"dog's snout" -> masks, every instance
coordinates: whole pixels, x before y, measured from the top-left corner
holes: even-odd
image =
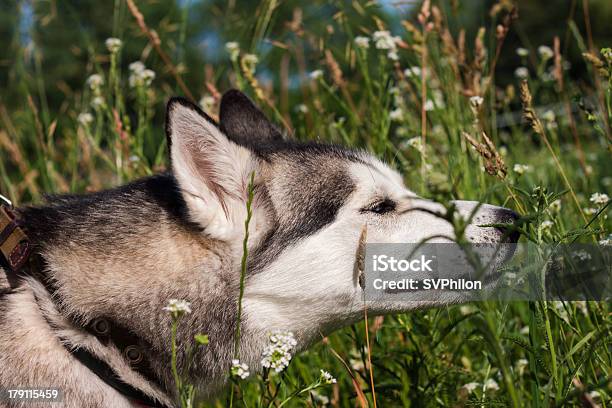
[[[499,208],[495,210],[495,215],[498,220],[497,224],[508,224],[508,227],[500,226],[496,227],[503,235],[507,237],[507,241],[512,243],[516,243],[520,237],[520,233],[516,228],[516,222],[519,218],[518,214],[511,210],[506,208]]]

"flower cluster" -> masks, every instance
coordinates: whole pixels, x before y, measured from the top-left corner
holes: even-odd
[[[471,382],[461,386],[468,392],[466,393],[470,394],[479,387],[480,384],[477,382]]]
[[[469,98],[470,104],[470,105],[473,109],[478,110],[482,105],[484,101],[484,99],[480,96],[473,96]]]
[[[133,88],[143,87],[147,87],[151,84],[155,77],[155,72],[151,70],[146,68],[144,64],[140,61],[135,61],[129,65],[130,74],[129,79],[129,86]]]
[[[559,213],[561,209],[562,205],[561,200],[559,199],[557,199],[550,203],[549,207],[549,211],[552,213]]]
[[[242,63],[246,70],[248,70],[252,75],[255,71],[256,67],[259,61],[259,58],[254,54],[245,54],[242,58]]]
[[[278,373],[284,370],[288,366],[292,356],[291,352],[297,344],[297,342],[292,332],[284,331],[275,331],[269,335],[269,343],[263,351],[261,363],[263,367],[272,369]]]
[[[86,82],[92,92],[93,96],[91,102],[92,107],[97,108],[101,107],[106,103],[102,95],[102,87],[104,84],[104,78],[99,74],[93,74],[89,76]]]
[[[494,379],[490,378],[486,381],[485,380],[484,387],[487,391],[488,390],[496,391],[500,389],[498,384]]]
[[[95,91],[99,91],[104,84],[104,78],[99,74],[91,74],[93,75],[89,76],[86,82],[90,89],[95,92]]]
[[[543,60],[547,60],[553,57],[554,55],[553,51],[550,47],[543,45],[542,45],[538,47],[538,52],[540,56]]]
[[[549,220],[546,220],[541,223],[541,230],[543,231],[547,231],[551,230],[554,225],[554,223],[553,222]]]
[[[524,373],[526,368],[528,367],[529,363],[527,359],[518,359],[516,363],[516,371],[518,372],[519,376],[522,376]]]
[[[365,36],[358,36],[354,38],[355,45],[359,48],[363,49],[367,49],[369,48],[370,38]]]
[[[200,99],[199,104],[202,109],[206,112],[210,112],[213,108],[216,102],[215,98],[213,96],[209,95],[205,95]]]
[[[231,375],[242,379],[246,379],[250,374],[248,365],[244,363],[242,363],[237,359],[233,359],[232,362],[231,371]]]
[[[227,52],[228,52],[230,56],[230,60],[233,62],[236,62],[240,53],[240,47],[238,42],[232,41],[233,42],[228,42],[225,44],[225,48]]]
[[[389,59],[396,62],[399,58],[397,51],[397,44],[401,41],[400,37],[396,36],[392,36],[390,32],[386,30],[378,31],[373,33],[372,38],[376,48],[383,50],[387,50],[387,55]]]
[[[525,172],[530,171],[530,166],[522,164],[515,164],[513,167],[513,171],[519,175],[523,175]]]
[[[170,299],[167,306],[163,307],[163,310],[169,312],[175,318],[185,314],[191,313],[191,307],[190,303],[184,300]]]
[[[410,147],[415,149],[419,151],[420,152],[421,151],[423,146],[422,143],[422,137],[418,136],[409,139],[402,143],[402,147]]]
[[[120,39],[111,37],[111,38],[106,39],[105,44],[106,47],[111,54],[115,54],[118,53],[122,46],[122,42]]]
[[[77,118],[78,123],[83,126],[86,127],[92,123],[94,119],[92,115],[90,113],[84,112],[85,113],[80,113]]]
[[[514,72],[515,77],[516,77],[519,79],[527,79],[529,76],[529,72],[528,68],[522,66],[517,68],[516,69]]]
[[[404,70],[404,75],[407,77],[421,77],[421,75],[422,71],[420,67],[416,66],[412,66],[414,67],[410,67]]]
[[[516,51],[517,55],[521,57],[525,57],[529,55],[529,51],[526,48],[520,47],[516,49]]]
[[[320,381],[325,384],[335,384],[337,381],[330,373],[326,371],[321,369],[320,372]]]
[[[600,207],[601,207],[607,204],[609,200],[609,196],[607,194],[601,193],[593,193],[590,198],[590,202]]]

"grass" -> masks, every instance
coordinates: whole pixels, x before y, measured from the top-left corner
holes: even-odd
[[[529,220],[521,230],[523,241],[537,243],[598,242],[610,238],[609,205],[592,194],[611,190],[612,176],[610,170],[612,102],[612,52],[593,49],[591,38],[583,38],[575,23],[570,20],[567,40],[583,49],[589,76],[574,81],[565,68],[558,42],[543,50],[529,50],[522,58],[527,74],[503,86],[495,81],[499,54],[515,17],[509,8],[496,13],[490,29],[482,28],[474,38],[463,38],[448,29],[444,10],[426,2],[416,19],[404,20],[388,50],[375,47],[375,31],[389,30],[372,3],[343,5],[327,22],[333,31],[347,40],[338,43],[316,36],[294,18],[281,38],[270,37],[269,28],[279,7],[276,1],[263,1],[250,23],[254,35],[215,67],[199,90],[189,88],[182,78],[181,62],[172,59],[185,41],[184,19],[179,21],[180,43],[172,49],[144,18],[135,2],[114,2],[115,34],[125,12],[138,35],[147,38],[148,58],[160,68],[154,80],[142,70],[127,69],[120,49],[110,52],[101,44],[90,44],[87,75],[99,74],[70,96],[54,111],[47,106],[44,78],[37,63],[29,72],[26,64],[20,64],[22,107],[10,111],[0,99],[0,191],[18,204],[42,200],[42,194],[96,190],[157,172],[166,167],[166,147],[161,125],[165,100],[177,92],[200,99],[212,116],[218,111],[219,91],[233,85],[252,95],[273,119],[299,140],[317,139],[368,149],[403,172],[407,185],[420,194],[448,204],[449,199],[473,199],[510,207]],[[293,358],[288,368],[276,376],[267,371],[246,380],[236,379],[228,394],[205,406],[224,407],[230,399],[235,406],[472,406],[611,406],[610,302],[539,302],[483,302],[369,319],[323,339],[311,349]],[[291,61],[286,70],[265,64],[271,54]],[[357,31],[347,21],[357,15],[363,22]],[[357,36],[369,38],[369,48],[358,46]],[[329,382],[319,369],[333,373],[338,382]],[[133,40],[134,31],[122,35],[123,45]],[[264,40],[273,50],[261,51]]]

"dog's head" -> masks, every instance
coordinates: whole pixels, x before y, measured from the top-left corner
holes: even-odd
[[[251,102],[248,98],[238,91],[231,91],[222,96],[219,126],[197,107],[181,99],[172,99],[168,105],[167,132],[170,144],[173,171],[185,199],[191,220],[201,225],[209,237],[229,243],[238,266],[241,257],[249,179],[254,171],[253,215],[249,228],[249,267],[244,302],[248,320],[264,329],[290,329],[297,332],[342,324],[355,319],[363,306],[362,291],[354,272],[355,256],[361,232],[367,225],[367,243],[450,242],[455,238],[453,226],[442,216],[447,212],[442,205],[419,197],[406,187],[400,174],[367,152],[320,144],[301,144],[285,141],[279,132]],[[507,235],[503,229],[484,225],[510,223],[516,218],[509,209],[473,202],[455,201],[457,213],[470,220],[464,235],[469,241],[491,243],[517,239]],[[398,308],[372,305],[373,312],[384,313],[420,306],[415,304]]]

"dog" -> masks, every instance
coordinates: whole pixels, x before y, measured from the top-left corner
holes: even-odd
[[[221,97],[219,124],[186,99],[172,98],[167,105],[166,130],[172,170],[98,193],[49,197],[44,205],[22,207],[14,210],[32,244],[35,264],[0,296],[0,389],[53,387],[60,390],[64,407],[132,407],[138,401],[144,405],[173,407],[178,401],[171,369],[171,315],[162,310],[171,298],[190,301],[192,312],[180,318],[177,335],[179,368],[207,399],[215,396],[225,384],[232,361],[250,180],[253,175],[252,217],[250,221],[240,343],[240,358],[253,372],[261,369],[261,356],[271,330],[291,330],[297,341],[296,351],[305,349],[324,334],[357,321],[363,317],[362,289],[355,273],[355,254],[366,225],[368,242],[421,242],[430,238],[447,242],[453,239],[453,226],[440,215],[445,213],[445,206],[419,197],[405,186],[401,175],[369,153],[326,144],[289,142],[244,93],[232,89]],[[481,225],[512,223],[517,216],[509,209],[467,201],[455,201],[456,212],[471,219],[464,236],[471,242],[517,241],[502,228]],[[367,305],[370,315],[405,312],[425,305],[420,303],[374,303]],[[188,368],[187,349],[195,349],[194,333],[208,334],[210,343],[198,348]],[[8,407],[27,406],[23,402],[4,400]]]

